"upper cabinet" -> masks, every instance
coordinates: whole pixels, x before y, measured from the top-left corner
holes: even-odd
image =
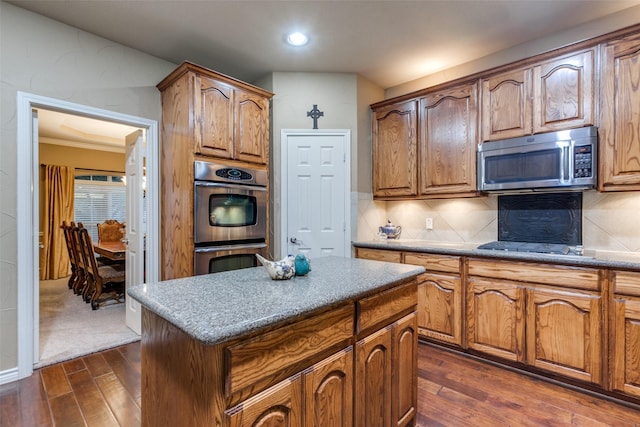
[[[600,146],[599,191],[617,191],[640,190],[640,33],[623,39],[610,42],[603,46],[601,65],[601,87],[600,102],[601,122],[599,128]]]
[[[373,118],[373,194],[377,197],[417,197],[417,102],[412,100],[387,106],[378,110],[374,109]]]
[[[485,141],[509,138],[530,134],[532,125],[531,116],[531,69],[522,69],[512,71],[481,80],[482,100],[481,110],[482,114],[482,140]]]
[[[179,120],[187,126],[179,129],[171,128],[171,132],[178,132],[187,137],[195,154],[264,165],[268,163],[269,131],[269,100],[272,94],[254,86],[190,63],[185,62],[157,86],[163,94],[171,92],[171,98],[163,97],[163,107],[166,102],[182,102],[184,107],[179,113],[184,114],[186,120]]]
[[[426,196],[448,194],[474,193],[476,189],[476,155],[477,133],[477,84],[471,83],[433,93],[420,98],[420,111],[419,115],[420,131],[419,160],[420,180],[420,194]]]
[[[476,195],[476,173],[475,162],[477,138],[477,83],[468,83],[426,94],[414,99],[380,107],[373,106],[373,192],[375,197],[387,199],[458,197]]]
[[[262,89],[194,64],[185,61],[157,85],[161,93],[162,109],[160,160],[162,198],[161,203],[161,276],[163,280],[192,276],[194,272],[194,233],[193,229],[194,183],[194,162],[196,156],[221,159],[235,165],[252,164],[261,169],[268,169],[269,123],[269,100],[273,94]]]
[[[535,65],[505,72],[481,80],[481,115],[482,141],[489,141],[563,129],[586,126],[594,123],[594,99],[595,76],[594,71],[595,49],[590,49],[569,55],[548,60]]]

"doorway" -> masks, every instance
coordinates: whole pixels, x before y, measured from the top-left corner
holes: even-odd
[[[37,108],[38,154],[41,176],[33,178],[39,180],[40,195],[39,216],[39,235],[43,237],[43,243],[39,244],[40,265],[48,266],[39,272],[40,276],[38,316],[34,316],[34,322],[39,328],[39,346],[35,348],[34,361],[37,368],[106,348],[128,343],[139,339],[139,335],[126,326],[125,304],[106,304],[99,310],[92,310],[77,284],[73,289],[68,285],[69,263],[60,228],[60,209],[65,211],[63,218],[83,225],[94,243],[98,241],[97,224],[109,220],[115,220],[122,224],[129,223],[130,208],[125,190],[131,186],[127,181],[126,167],[125,138],[139,128],[58,111]],[[71,192],[54,192],[58,197],[51,199],[44,181],[45,165],[50,170],[67,170],[67,188],[74,188]],[[123,261],[113,261],[118,269],[126,268],[126,278],[132,277],[131,264]],[[56,219],[50,219],[52,214]]]
[[[158,191],[159,175],[158,167],[159,161],[158,125],[157,121],[25,93],[18,91],[18,127],[17,131],[18,153],[18,191],[17,208],[19,221],[17,225],[18,249],[18,379],[31,375],[34,364],[38,362],[39,335],[39,300],[38,249],[39,211],[38,189],[39,159],[38,124],[34,110],[43,109],[129,126],[144,130],[147,138],[146,154],[146,201],[148,212],[146,227],[146,252],[145,269],[147,273],[146,281],[157,281],[159,276],[158,255],[159,215]]]
[[[330,255],[350,257],[351,252],[350,227],[350,130],[282,130],[281,135],[281,214],[281,256],[302,252],[311,259]]]

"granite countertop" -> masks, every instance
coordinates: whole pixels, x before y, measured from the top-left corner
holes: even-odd
[[[312,271],[306,276],[298,276],[288,280],[271,280],[265,268],[259,267],[138,285],[129,288],[128,295],[140,302],[143,306],[173,324],[192,337],[208,345],[224,342],[278,323],[368,295],[392,286],[396,282],[421,274],[426,270],[422,267],[409,265],[340,257],[326,257],[311,260]]]
[[[574,255],[547,254],[477,249],[478,243],[439,242],[409,239],[385,240],[378,239],[369,241],[355,241],[351,243],[356,247],[392,250],[398,250],[422,252],[462,256],[472,256],[514,260],[542,262],[575,265],[588,267],[629,269],[640,271],[640,253],[630,253],[584,249],[584,256]]]

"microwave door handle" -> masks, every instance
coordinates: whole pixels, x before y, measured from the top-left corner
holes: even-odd
[[[569,150],[569,145],[563,144],[561,153],[562,175],[563,173],[562,181],[566,182],[567,181],[569,180],[570,170],[569,159],[570,161]]]

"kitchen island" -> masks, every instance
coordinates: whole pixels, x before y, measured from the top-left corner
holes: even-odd
[[[142,425],[201,425],[224,426],[267,425],[350,425],[363,426],[415,424],[417,385],[417,326],[416,322],[417,276],[425,271],[424,267],[358,259],[329,257],[313,260],[310,274],[285,281],[272,281],[262,267],[253,268],[134,286],[128,294],[142,304]]]

